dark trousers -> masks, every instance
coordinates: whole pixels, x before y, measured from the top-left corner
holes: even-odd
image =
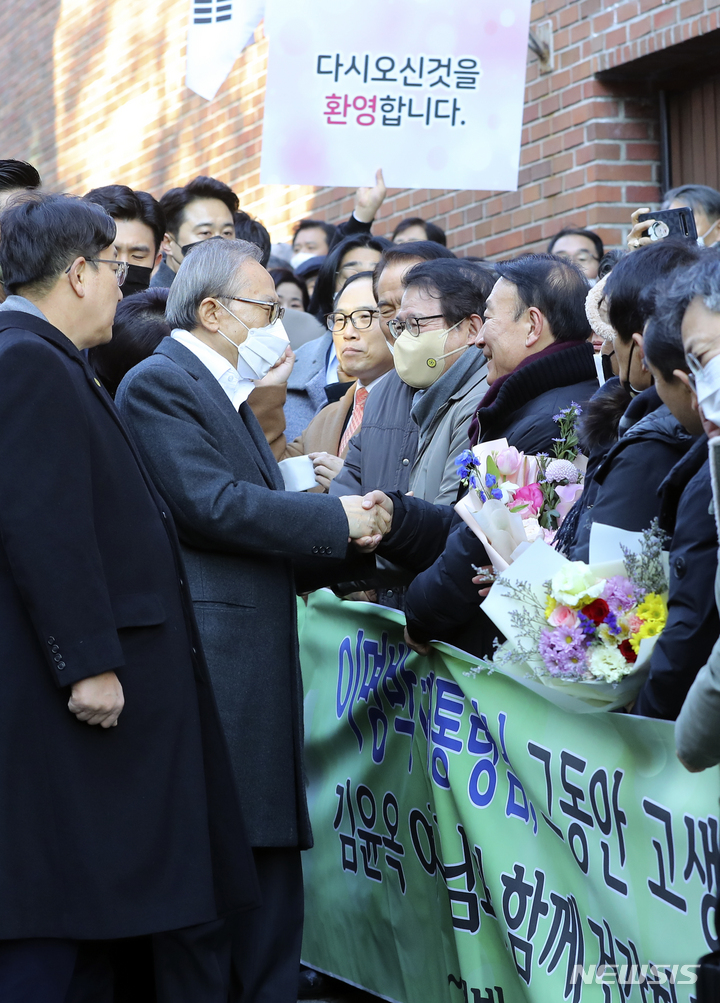
[[[153,935],[157,1003],[296,1003],[304,912],[301,852],[295,848],[255,848],[253,852],[261,898],[261,906],[217,922]]]
[[[78,949],[77,941],[54,939],[0,940],[0,1000],[4,1003],[64,1003],[75,967]]]
[[[231,999],[234,1003],[296,1003],[297,995],[304,912],[303,883],[301,853],[298,848],[255,848],[253,852],[261,897],[261,906],[236,916],[228,922],[232,929],[232,956],[235,986]]]

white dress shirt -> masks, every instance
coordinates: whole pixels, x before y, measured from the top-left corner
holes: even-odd
[[[176,329],[171,332],[171,337],[178,341],[194,354],[216,379],[236,410],[245,402],[255,387],[255,383],[240,376],[235,367],[225,358],[188,331],[181,329]]]

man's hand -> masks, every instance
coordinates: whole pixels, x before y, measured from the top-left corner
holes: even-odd
[[[431,649],[430,644],[416,641],[410,636],[406,625],[404,629],[404,639],[406,644],[417,654],[425,656],[429,654]]]
[[[362,187],[357,190],[355,200],[354,215],[360,222],[372,223],[386,196],[387,192],[383,177],[382,169],[377,169],[374,187]]]
[[[639,214],[647,213],[651,211],[648,207],[642,207],[637,209],[632,213],[631,218],[633,226],[628,236],[627,241],[628,248],[632,251],[638,249],[639,247],[652,245],[655,241],[648,237],[646,232],[655,220],[650,219],[640,222],[637,218]]]
[[[281,385],[286,383],[292,372],[296,356],[289,345],[283,354],[280,358],[269,371],[263,379],[255,381],[255,387],[263,387]]]
[[[329,490],[330,483],[337,475],[343,467],[343,460],[338,457],[326,452],[313,452],[307,455],[313,462],[315,476],[317,483],[323,487],[325,491]]]
[[[100,725],[104,728],[109,728],[117,725],[118,718],[124,707],[124,697],[122,687],[118,678],[114,672],[110,671],[80,680],[72,685],[68,708],[80,720],[92,725]]]
[[[376,490],[364,496],[362,500],[363,507],[367,509],[377,506],[378,514],[385,526],[381,536],[368,537],[355,540],[355,545],[361,552],[370,553],[374,551],[382,540],[382,536],[389,532],[392,524],[394,505],[390,498],[381,491]]]
[[[377,491],[369,494],[364,497],[356,496],[344,496],[339,499],[342,504],[348,519],[349,542],[354,542],[357,547],[365,552],[371,552],[378,546],[385,534],[390,530],[392,515],[388,513],[387,507],[378,501],[385,498],[392,511],[392,504],[382,492]]]

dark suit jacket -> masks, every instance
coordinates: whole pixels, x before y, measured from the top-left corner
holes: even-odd
[[[118,938],[191,925],[216,918],[218,904],[231,907],[254,899],[253,868],[232,786],[230,765],[180,563],[179,544],[165,506],[150,483],[112,401],[74,345],[48,322],[25,313],[0,312],[0,805],[0,938]],[[78,721],[67,709],[71,683],[111,670],[118,674],[126,701],[117,727],[107,730]]]
[[[338,498],[285,492],[280,470],[247,402],[237,412],[212,374],[186,347],[167,337],[154,353],[124,378],[116,399],[161,494],[168,500],[178,527],[197,618],[231,754],[246,823],[254,846],[307,846],[311,844],[302,762],[302,691],[297,642],[294,561],[313,561],[331,568],[347,551],[347,520]]]

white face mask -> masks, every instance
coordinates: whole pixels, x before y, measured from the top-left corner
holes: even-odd
[[[293,270],[306,261],[315,256],[311,253],[307,252],[295,252],[290,259],[290,264]]]
[[[424,330],[416,337],[404,330],[395,341],[393,354],[395,369],[402,380],[409,386],[420,389],[428,388],[439,379],[443,372],[442,362],[445,358],[465,350],[469,345],[462,345],[450,352],[443,352],[449,333],[460,325],[461,321],[449,328],[429,331]]]
[[[249,332],[245,341],[238,345],[218,329],[217,333],[237,349],[238,355],[236,369],[242,378],[250,380],[261,380],[281,357],[290,343],[280,318],[273,324],[260,328],[248,328],[246,324],[223,304],[219,304]]]
[[[705,417],[714,424],[720,426],[720,355],[716,355],[701,369],[694,369],[697,397]]]
[[[697,241],[698,245],[702,246],[714,246],[714,244],[706,245],[705,241],[708,235],[715,227],[715,223],[713,223],[704,234],[698,236]]]

